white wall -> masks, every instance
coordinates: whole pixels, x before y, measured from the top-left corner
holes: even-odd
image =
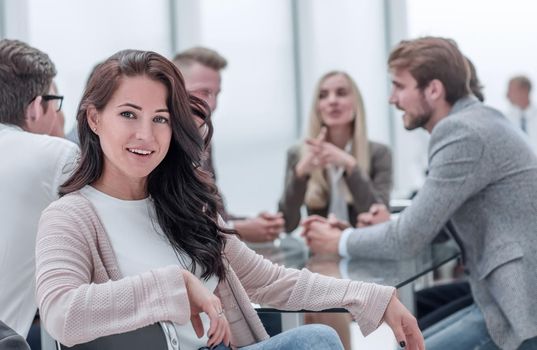
[[[408,4],[409,26],[409,36],[414,37],[428,35],[443,36],[455,39],[461,49],[474,63],[479,77],[485,87],[484,92],[488,104],[505,111],[509,105],[505,97],[509,78],[516,74],[527,74],[537,86],[537,51],[535,47],[535,39],[537,35],[537,26],[535,22],[537,15],[537,2],[524,0],[475,0],[469,1],[457,0],[445,1],[407,0]]]
[[[537,32],[535,21],[537,3],[523,0],[479,0],[465,1],[461,0],[443,1],[419,0],[407,0],[406,32],[402,37],[392,42],[393,46],[399,39],[414,38],[427,35],[448,37],[456,40],[463,53],[469,57],[476,66],[478,75],[483,85],[487,104],[504,111],[508,109],[508,102],[505,97],[508,79],[515,74],[526,74],[537,84],[537,52],[533,45]],[[394,149],[396,156],[396,179],[398,193],[403,194],[420,186],[423,180],[423,172],[427,164],[427,147],[429,136],[424,130],[404,131],[399,112],[395,112],[395,129],[396,135]]]
[[[369,137],[385,143],[389,143],[387,90],[386,86],[387,76],[386,63],[384,10],[383,1],[357,0],[335,0],[331,1],[317,0],[301,0],[301,14],[306,13],[310,18],[304,18],[305,23],[301,29],[303,90],[302,95],[304,118],[303,125],[307,126],[307,118],[310,110],[314,87],[320,76],[331,70],[340,70],[347,71],[355,80],[363,95],[366,111]]]
[[[3,26],[6,37],[24,40],[50,54],[59,71],[57,80],[61,93],[66,96],[64,103],[68,131],[73,124],[76,110],[88,73],[95,64],[120,49],[131,48],[154,50],[170,57],[177,51],[196,45],[203,45],[216,49],[228,59],[230,65],[223,73],[223,90],[215,116],[215,158],[220,187],[232,212],[240,214],[254,214],[262,210],[274,211],[282,190],[286,149],[297,141],[296,136],[303,130],[296,130],[297,110],[302,110],[303,125],[309,112],[314,85],[320,76],[329,70],[338,69],[347,71],[355,78],[364,96],[370,138],[386,143],[390,143],[388,93],[386,65],[386,42],[384,2],[365,0],[297,0],[299,29],[296,44],[293,35],[292,1],[288,0],[125,0],[1,0],[5,5]],[[295,70],[295,50],[299,52],[299,75]],[[296,85],[301,85],[299,107],[296,101]]]
[[[230,66],[223,74],[223,91],[219,107],[215,114],[215,156],[220,186],[231,212],[253,214],[263,210],[274,210],[282,191],[286,149],[297,141],[295,135],[303,132],[295,130],[296,111],[294,89],[292,25],[290,0],[259,1],[237,0],[223,2],[218,0],[202,0],[200,9],[201,43],[217,49],[229,59]],[[330,70],[338,69],[348,71],[357,82],[364,95],[370,138],[389,144],[386,57],[384,10],[382,2],[365,0],[337,0],[328,2],[320,0],[298,0],[300,74],[302,125],[306,126],[314,86],[320,76]],[[237,8],[242,9],[237,17]]]
[[[66,117],[66,130],[70,130],[74,123],[76,110],[88,75],[94,65],[121,49],[131,48],[149,50],[153,50],[166,55],[170,55],[168,0],[151,0],[151,6],[147,6],[148,2],[144,0],[99,0],[83,1],[61,0],[5,0],[5,34],[6,38],[23,40],[49,54],[59,72],[56,79],[61,94],[65,96],[63,107]]]
[[[283,169],[286,149],[294,140],[294,85],[290,8],[288,0],[255,1],[245,0],[202,0],[193,5],[191,0],[179,1],[179,10],[195,6],[198,19],[192,22],[190,28],[197,31],[197,42],[185,38],[179,41],[180,50],[189,47],[183,43],[206,46],[215,49],[228,60],[228,66],[222,73],[222,89],[217,109],[213,117],[215,129],[214,144],[214,156],[219,186],[224,195],[229,211],[239,215],[253,215],[263,210],[275,211],[283,182]]]

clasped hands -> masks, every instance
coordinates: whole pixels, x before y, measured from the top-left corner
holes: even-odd
[[[234,221],[235,228],[241,236],[241,238],[248,242],[252,242],[256,243],[263,242],[268,242],[272,241],[278,237],[280,233],[284,231],[285,221],[282,213],[280,212],[273,214],[266,212],[262,212],[256,217],[239,220]]]
[[[312,252],[318,254],[338,254],[339,251],[338,246],[343,230],[352,226],[347,222],[339,220],[332,214],[326,218],[316,215],[309,216],[302,223],[303,231],[301,235],[306,238],[306,242]],[[368,212],[362,213],[357,216],[357,227],[364,227],[388,221],[390,217],[390,213],[387,207],[382,204],[373,204]]]
[[[305,155],[297,164],[295,168],[295,172],[297,176],[302,178],[311,174],[314,170],[324,168],[328,165],[332,165],[345,168],[348,173],[352,172],[357,163],[355,158],[344,150],[330,142],[326,141],[327,129],[326,127],[322,127],[318,136],[314,138],[309,138],[305,140],[307,151]]]

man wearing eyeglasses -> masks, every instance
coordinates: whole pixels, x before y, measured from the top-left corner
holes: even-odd
[[[52,84],[56,70],[48,55],[20,41],[4,39],[0,41],[0,218],[0,319],[22,336],[26,337],[36,312],[34,297],[34,282],[35,268],[34,255],[37,226],[42,210],[58,197],[58,188],[66,179],[73,166],[78,150],[75,144],[61,138],[48,136],[57,125],[63,98],[56,93]]]

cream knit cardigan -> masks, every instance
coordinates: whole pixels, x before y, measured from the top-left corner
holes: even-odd
[[[190,322],[190,306],[180,266],[173,265],[151,270],[136,276],[122,277],[108,237],[91,203],[79,193],[75,192],[55,201],[43,212],[39,225],[36,247],[36,296],[42,321],[51,335],[65,345],[69,346],[90,341],[103,336],[131,331],[161,321],[171,321],[181,325]],[[394,288],[368,283],[337,279],[302,270],[289,269],[274,264],[254,252],[236,237],[230,235],[226,242],[223,256],[227,263],[227,277],[217,285],[215,294],[220,298],[231,329],[233,347],[241,347],[269,338],[250,301],[286,310],[319,310],[336,307],[343,307],[349,310],[366,336],[379,326],[386,308],[394,292]]]

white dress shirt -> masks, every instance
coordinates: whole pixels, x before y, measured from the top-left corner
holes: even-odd
[[[516,127],[522,130],[524,125],[525,130],[523,130],[524,136],[530,144],[532,149],[537,153],[537,108],[530,104],[526,109],[523,110],[515,106],[511,106],[510,110],[506,114],[509,120],[510,120],[514,123]]]

